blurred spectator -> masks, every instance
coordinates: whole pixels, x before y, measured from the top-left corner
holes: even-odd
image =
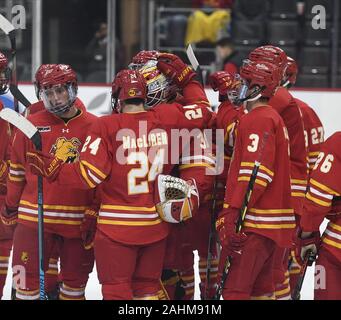
[[[188,20],[186,36],[185,41],[185,45],[207,41],[212,43],[216,42],[218,35],[222,30],[228,29],[231,19],[230,10],[219,10],[221,9],[213,11],[210,15],[197,9],[193,14],[191,14]]]
[[[223,36],[217,39],[216,46],[216,58],[217,68],[216,66],[217,71],[223,70],[228,72],[232,74],[238,73],[239,68],[242,62],[241,57],[238,52],[235,48],[232,39],[228,36]]]
[[[98,31],[96,31],[94,36],[87,46],[85,52],[88,62],[88,72],[90,73],[96,71],[106,71],[106,61],[107,39],[107,24],[103,22],[99,26]]]
[[[88,74],[86,80],[88,82],[105,82],[106,78],[106,69],[108,33],[107,23],[101,22],[91,41],[88,44],[85,50],[86,59],[88,64],[87,67]],[[117,72],[123,68],[124,53],[121,45],[118,39],[115,39],[115,45],[116,49],[115,52],[115,72]]]

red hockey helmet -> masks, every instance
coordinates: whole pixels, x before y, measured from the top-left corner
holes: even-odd
[[[250,52],[249,56],[249,60],[258,62],[263,61],[269,62],[281,68],[282,74],[283,78],[284,77],[287,64],[287,56],[285,52],[280,48],[275,46],[270,45],[266,45],[257,48]]]
[[[114,111],[118,113],[122,112],[122,106],[121,101],[125,101],[131,99],[141,99],[144,103],[147,97],[147,92],[146,83],[145,79],[139,71],[135,70],[121,70],[116,76],[112,83],[112,107]]]
[[[44,77],[44,73],[45,74],[47,70],[52,69],[57,64],[42,64],[37,70],[35,74],[35,78],[34,85],[37,98],[40,99],[39,93],[40,89],[40,84]]]
[[[281,78],[281,69],[277,66],[271,63],[263,61],[259,62],[254,61],[250,61],[241,67],[240,72],[241,77],[246,81],[249,91],[244,101],[251,101],[256,99],[260,97],[270,98],[274,93],[276,89],[280,84]]]
[[[284,78],[282,86],[285,87],[292,86],[295,84],[298,72],[298,67],[296,61],[292,58],[288,56],[287,59],[287,65],[285,73],[285,78]]]
[[[40,95],[44,103],[46,109],[52,113],[60,115],[66,112],[70,109],[74,102],[77,96],[78,87],[77,82],[77,78],[76,74],[72,68],[68,65],[61,64],[57,64],[45,70],[40,81]]]
[[[10,70],[8,66],[8,60],[6,56],[2,53],[0,51],[0,95],[4,94],[9,91],[10,74]]]

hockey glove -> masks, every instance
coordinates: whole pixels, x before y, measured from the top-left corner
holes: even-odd
[[[29,163],[31,171],[34,175],[40,175],[46,178],[49,182],[53,182],[57,178],[62,165],[63,161],[52,155],[38,151],[28,152],[26,154],[27,162]]]
[[[18,209],[16,208],[9,208],[5,205],[4,204],[1,208],[1,221],[2,223],[0,235],[0,239],[4,240],[5,239],[12,239],[15,228],[17,224],[18,214]]]
[[[81,236],[83,243],[84,248],[87,250],[91,249],[93,246],[96,230],[98,213],[95,210],[91,209],[87,209],[84,214],[84,217],[80,227],[81,232]]]
[[[195,180],[193,179],[186,181],[185,180],[168,175],[159,174],[156,180],[155,197],[156,209],[161,218],[165,221],[171,223],[178,223],[191,218],[196,212],[199,206],[199,195]]]
[[[294,240],[295,246],[295,256],[296,260],[299,265],[302,265],[305,259],[308,250],[312,250],[312,254],[316,255],[319,247],[320,245],[321,240],[319,231],[313,232],[309,234],[311,235],[304,235],[304,233],[301,228],[297,228],[295,232],[295,236]]]
[[[229,208],[221,211],[221,212],[216,222],[216,229],[218,233],[221,245],[227,249],[227,254],[232,256],[240,252],[244,245],[247,237],[244,233],[240,232],[241,233],[236,233],[236,224],[238,220],[239,214],[239,209],[233,208]]]
[[[196,73],[176,55],[168,53],[160,53],[158,59],[157,67],[165,76],[169,78],[181,89],[185,87],[196,75]]]

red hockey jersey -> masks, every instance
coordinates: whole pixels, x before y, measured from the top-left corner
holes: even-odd
[[[79,190],[44,181],[43,202],[44,200],[44,217],[45,231],[56,233],[66,237],[80,237],[80,225],[84,215],[84,211],[91,206],[94,196],[94,190]],[[61,119],[48,112],[46,109],[27,118],[40,130],[42,138],[43,152],[50,153],[67,163],[77,162],[83,145],[89,128],[95,120],[95,116],[83,111],[77,116],[66,123]],[[11,154],[10,172],[8,181],[6,202],[7,206],[12,208],[19,207],[18,212],[18,222],[33,227],[37,228],[37,177],[31,173],[26,164],[26,152],[34,149],[30,140],[25,137],[22,132],[17,130],[14,139]]]
[[[2,119],[0,119],[0,134],[1,138],[0,149],[0,160],[5,161],[9,163],[9,152],[10,144],[11,132],[11,128],[8,122],[7,122]],[[0,205],[2,205],[4,201],[4,199],[6,192],[6,174],[2,173],[4,180],[0,181]],[[3,105],[1,101],[0,102],[0,112],[3,108]]]
[[[217,178],[216,193],[219,199],[219,194],[225,195],[225,191],[226,181],[231,159],[234,147],[237,130],[237,127],[241,117],[246,113],[246,110],[242,107],[237,108],[228,101],[224,101],[219,105],[216,122],[216,128],[224,130],[224,167],[222,172]],[[218,205],[220,204],[220,200],[218,200]]]
[[[205,107],[193,106],[183,107],[178,103],[160,105],[147,112],[129,113],[116,114],[99,118],[92,128],[83,148],[80,162],[71,166],[64,166],[58,178],[58,183],[93,188],[102,183],[101,194],[101,205],[98,222],[98,229],[114,240],[128,244],[146,244],[156,242],[168,236],[168,225],[160,219],[156,211],[154,200],[154,181],[158,173],[170,173],[175,164],[179,163],[178,159],[172,159],[172,146],[175,142],[172,129],[181,128],[203,128],[212,116],[210,110]],[[175,147],[176,153],[179,147]]]
[[[322,124],[319,118],[313,109],[304,102],[296,98],[294,98],[301,112],[304,125],[305,132],[305,136],[308,154],[307,155],[309,168],[309,172],[311,172],[314,166],[321,148],[324,141],[324,129]]]
[[[332,208],[332,201],[335,196],[340,197],[341,193],[341,182],[340,178],[341,166],[341,132],[336,132],[325,141],[321,149],[317,160],[310,177],[307,194],[303,205],[303,209],[300,222],[301,226],[304,231],[318,231],[321,224],[325,218]],[[330,220],[322,238],[322,246],[332,253],[341,262],[341,213],[334,215],[328,215],[329,220]]]
[[[294,99],[287,89],[280,87],[276,92],[274,96],[270,99],[269,104],[279,113],[283,120],[285,125],[287,128],[290,141],[290,162],[291,184],[292,203],[295,212],[301,212],[302,202],[304,198],[307,185],[308,174],[307,161],[306,154],[307,156],[307,150],[304,133],[304,126],[301,112]]]
[[[291,243],[292,233],[295,227],[295,219],[293,210],[290,204],[291,197],[290,186],[288,144],[288,135],[282,119],[272,107],[263,105],[256,108],[242,117],[239,124],[235,147],[227,181],[224,208],[232,207],[241,208],[254,165],[256,160],[261,162],[243,225],[244,232],[252,232],[260,234],[273,240],[281,247],[290,247]],[[267,138],[264,137],[267,132]]]

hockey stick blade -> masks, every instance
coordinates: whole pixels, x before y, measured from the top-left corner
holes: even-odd
[[[0,15],[0,27],[8,36],[9,34],[9,33],[15,30],[15,29],[11,23],[1,14]]]
[[[199,63],[195,55],[192,47],[191,44],[189,44],[186,50],[186,53],[189,60],[194,70],[197,71],[198,67],[199,67]]]
[[[16,85],[12,84],[10,84],[10,91],[15,98],[19,101],[27,108],[31,105],[30,101],[26,98]]]
[[[37,150],[41,150],[41,137],[40,133],[36,127],[28,120],[23,116],[13,110],[9,108],[4,108],[4,109],[0,111],[0,118],[10,123],[21,131],[22,131],[24,135],[28,137],[32,141],[35,146]]]

